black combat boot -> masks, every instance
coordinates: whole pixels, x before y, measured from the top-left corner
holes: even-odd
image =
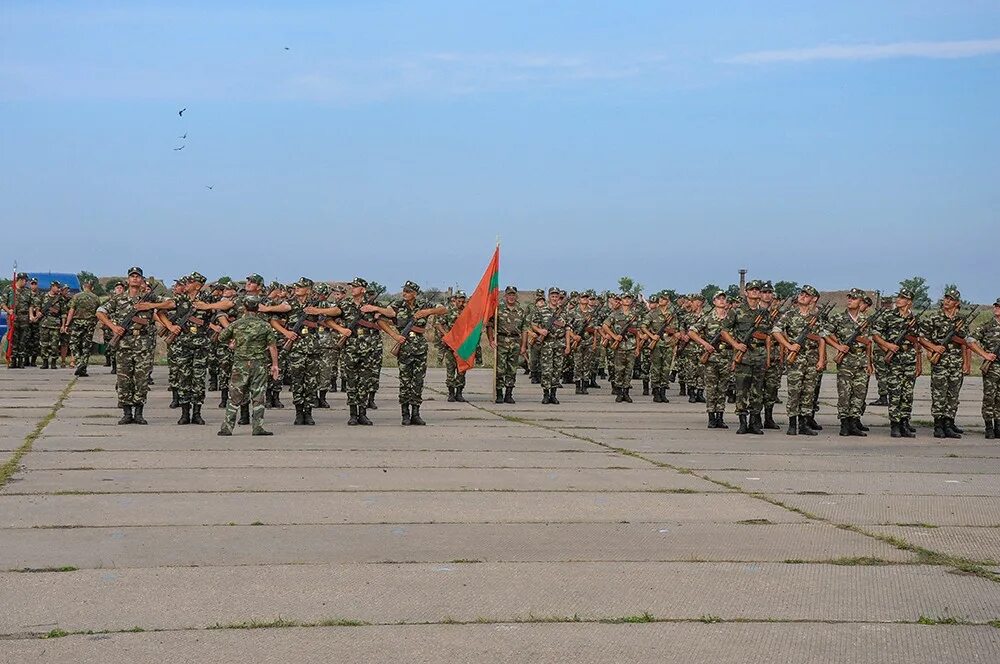
[[[661,403],[669,403],[670,401],[668,397],[666,395],[666,390],[667,388],[668,387],[664,386],[660,388]]]
[[[738,414],[739,422],[739,426],[736,433],[741,435],[749,433],[748,424],[748,416],[745,414]]]
[[[886,395],[880,395],[875,401],[869,402],[869,406],[888,406],[887,397]]]
[[[261,427],[256,429],[252,431],[251,435],[256,436],[270,436],[274,434],[270,431],[266,430]]]
[[[227,429],[223,428],[217,432],[217,436],[231,436],[233,435],[231,431]]]
[[[716,419],[716,412],[708,412],[708,424],[707,428],[712,429],[717,428]]]
[[[624,390],[620,389],[616,387],[614,390],[614,394],[616,395],[615,400],[616,403],[620,403],[624,401]]]
[[[766,429],[779,430],[780,428],[776,423],[773,418],[773,406],[766,406],[764,410],[765,415],[764,420],[763,427]]]
[[[172,388],[170,389],[172,396],[171,401],[168,408],[175,409],[180,407],[179,397],[177,388]]]
[[[911,425],[909,416],[901,420],[901,430],[908,433],[915,434],[917,430]]]
[[[503,402],[507,404],[512,404],[516,403],[512,396],[513,387],[506,387],[505,389]]]
[[[304,410],[302,405],[298,403],[294,404],[296,414],[292,425],[304,425]]]
[[[589,380],[589,381],[587,385],[588,388],[595,388],[600,389],[601,387],[596,381],[596,376],[592,375]]]
[[[540,373],[538,372],[533,372],[531,373],[530,382],[533,384],[540,384],[541,382]]]
[[[378,410],[378,407],[375,402],[375,394],[373,391],[369,396],[365,409]],[[456,392],[456,401],[458,400]]]
[[[450,402],[455,402],[455,388],[449,385],[448,390],[448,394],[447,401]],[[543,402],[546,403],[548,402]]]
[[[182,413],[181,416],[177,422],[178,425],[186,425],[191,423],[191,405],[187,403],[183,403],[181,406]]]
[[[855,417],[851,418],[849,424],[850,426],[850,435],[857,437],[867,437],[867,433],[860,428],[860,418]]]
[[[504,402],[503,393],[503,389],[501,388],[497,388],[496,390],[496,394],[495,403],[497,404],[501,404]]]
[[[331,380],[330,386],[329,389],[331,392],[337,392],[338,390],[338,380],[337,376],[333,376]]]
[[[319,391],[317,407],[323,409],[327,409],[331,407],[326,398],[328,390],[321,390]]]
[[[76,376],[81,376],[83,371],[84,371],[84,367],[82,365],[78,367],[77,367],[73,374]]]
[[[642,382],[643,387],[642,396],[650,396],[650,384],[648,379],[643,379]]]
[[[890,436],[893,438],[898,438],[902,437],[901,427],[898,421],[890,421]]]
[[[373,423],[367,416],[367,407],[361,404],[358,408],[358,423],[362,425],[369,426],[373,425]]]
[[[855,418],[855,423],[858,429],[863,432],[869,432],[870,430],[869,426],[864,425],[860,418]]]
[[[630,395],[630,387],[626,387],[622,389],[622,398],[623,402],[630,403],[634,403]]]
[[[964,430],[956,425],[954,417],[947,417],[946,420],[946,426],[955,432],[959,434],[963,434]]]
[[[110,355],[105,355],[105,365],[103,366],[110,367],[111,365],[111,359]]]
[[[410,408],[409,404],[401,404],[401,426],[407,426],[411,425],[411,417]]]
[[[347,390],[347,381],[346,376],[345,378],[341,378],[340,383],[340,388],[342,392],[346,392]]]
[[[662,403],[661,389],[657,386],[652,388],[652,397],[653,395],[652,401],[655,403]]]
[[[29,366],[33,367],[37,367],[37,355],[32,355],[30,358]]]
[[[985,439],[995,439],[996,435],[995,425],[995,421],[991,419],[984,418],[985,432]]]
[[[695,387],[691,386],[687,386],[688,403],[697,403],[697,391]]]
[[[724,418],[724,412],[718,411],[716,413],[716,420],[717,428],[724,429],[728,429],[729,427],[724,421],[723,416]]]
[[[698,403],[707,403],[704,395],[704,388],[700,388],[697,390],[696,401]]]
[[[786,435],[794,436],[798,434],[798,416],[790,416],[788,426],[786,431]]]
[[[729,388],[726,392],[727,403],[733,404],[736,400],[735,390]],[[780,403],[780,401],[779,401],[775,403]]]
[[[250,406],[248,403],[241,405],[240,410],[240,416],[238,422],[241,425],[250,425]]]
[[[286,406],[280,401],[280,389],[275,389],[273,393],[273,399],[272,404],[275,409],[282,409]]]
[[[466,400],[463,395],[464,386],[458,386],[455,390],[455,401],[464,403]],[[371,401],[368,406],[371,407]]]
[[[358,419],[358,409],[356,405],[350,405],[349,408],[350,416],[347,424],[351,426],[355,426],[359,424]]]
[[[805,418],[807,423],[808,427],[815,431],[820,431],[824,428],[816,422],[815,417],[815,412]]]
[[[229,392],[228,388],[222,388],[220,392],[220,402],[217,408],[223,409],[227,407],[228,401],[228,396]]]
[[[274,395],[274,391],[269,388],[265,390],[265,409],[269,409],[273,408]]]
[[[798,416],[798,431],[801,435],[816,436],[818,435],[815,430],[810,427],[808,423],[808,418],[804,416]]]
[[[757,435],[763,435],[764,431],[762,427],[762,422],[760,413],[750,415],[749,426],[749,433]]]
[[[312,416],[312,406],[305,403],[302,407],[302,417],[304,425],[315,425],[315,422]]]
[[[961,433],[954,427],[951,418],[946,417],[942,417],[942,424],[947,438],[956,439],[961,439],[962,437]]]
[[[942,417],[934,417],[934,427],[933,438],[945,438],[946,434]]]
[[[559,405],[560,403],[556,396],[557,388],[553,387],[550,392],[550,399],[549,403],[553,405]]]
[[[542,404],[549,404],[551,401],[551,397],[550,390],[546,388],[543,388],[543,395]]]
[[[132,407],[128,405],[122,406],[123,415],[118,422],[119,425],[124,425],[134,423]]]
[[[421,418],[420,413],[420,405],[413,405],[411,408],[411,424],[417,426],[423,426],[427,423]]]
[[[191,407],[190,423],[198,425],[205,425],[205,421],[202,417],[201,412],[202,404],[193,404]]]
[[[581,390],[579,394],[585,395],[589,395],[588,384],[588,380],[584,379],[580,381]]]
[[[606,370],[602,367],[599,367],[597,371],[597,376],[603,379],[607,379],[607,374]]]
[[[580,381],[574,381],[575,389],[575,394],[578,395],[582,394]]]
[[[43,358],[42,365],[41,369],[48,369],[49,367],[48,359],[47,358]]]
[[[219,388],[218,379],[218,375],[209,377],[208,391],[217,391]]]
[[[686,383],[682,382],[681,381],[680,386],[679,396],[686,396],[687,394],[687,387]]]
[[[111,370],[110,373],[112,374],[116,374],[117,372],[117,362],[116,358],[112,360]]]
[[[839,435],[844,437],[852,435],[851,433],[850,418],[845,417],[840,419],[840,428]]]
[[[147,425],[148,423],[143,416],[144,404],[136,404],[133,409],[133,420],[135,424],[142,425]]]

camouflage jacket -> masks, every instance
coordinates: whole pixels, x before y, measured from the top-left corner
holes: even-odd
[[[994,316],[987,321],[976,328],[970,338],[976,341],[981,347],[989,352],[1000,354],[1000,321]]]
[[[508,306],[503,300],[499,304],[497,314],[497,323],[498,343],[505,339],[511,341],[516,341],[520,344],[520,339],[527,325],[527,313],[525,309],[516,303],[512,306]]]
[[[638,331],[643,325],[645,321],[645,314],[640,308],[633,306],[627,313],[621,308],[614,311],[603,321],[603,325],[608,325],[615,334],[623,335],[623,341],[618,345],[619,349],[634,349],[636,342],[636,335],[628,330],[634,330]]]
[[[378,319],[379,315],[373,312],[367,313],[362,312],[359,305],[354,301],[353,297],[347,296],[336,302],[336,306],[341,310],[341,323],[344,327],[353,328],[353,332],[348,338],[347,343],[349,347],[356,346],[364,350],[369,351],[376,349],[381,343],[381,331],[374,328]],[[362,300],[363,305],[367,300]]]
[[[106,315],[116,324],[125,327],[130,319],[144,321],[144,323],[133,323],[120,342],[119,348],[126,348],[135,349],[140,346],[146,347],[149,342],[149,334],[155,334],[153,310],[136,312],[133,307],[144,299],[149,302],[158,303],[165,301],[163,296],[140,294],[133,297],[127,291],[119,295],[113,295],[96,310]]]
[[[319,332],[319,316],[314,314],[305,314],[304,309],[311,306],[320,306],[313,296],[307,296],[304,302],[297,297],[291,296],[286,301],[292,309],[285,314],[284,328],[294,332],[301,320],[303,324],[298,333],[298,338],[291,348],[300,352],[310,352],[317,349],[320,343]]]
[[[781,332],[791,344],[795,344],[800,334],[808,329],[807,334],[820,337],[824,337],[828,334],[823,321],[818,319],[818,312],[812,311],[806,314],[802,314],[798,306],[781,315],[773,327],[772,332]],[[819,342],[807,336],[802,345],[799,355],[817,355],[819,348]],[[815,316],[816,321],[810,326]]]
[[[232,340],[234,344],[233,354],[236,361],[264,362],[268,360],[268,347],[277,344],[278,333],[259,315],[253,314],[241,317],[221,332],[219,339],[220,343],[227,344]]]
[[[679,330],[683,330],[681,321],[677,320],[677,316],[673,312],[669,310],[665,312],[658,307],[650,311],[645,318],[645,327],[655,337],[659,332],[660,338],[658,343],[671,340],[667,333],[667,328],[673,328]]]
[[[596,327],[600,327],[602,323],[603,319],[599,318],[599,312],[592,308],[585,312],[580,310],[578,306],[567,314],[567,324],[573,332],[587,340],[592,339]]]
[[[745,343],[749,338],[748,351],[743,357],[743,364],[750,364],[764,361],[766,342],[751,335],[754,334],[769,336],[772,332],[773,327],[768,310],[763,308],[751,308],[748,303],[745,301],[730,310],[726,320],[725,329],[738,343]]]
[[[414,318],[413,314],[420,310],[433,308],[435,306],[428,301],[418,298],[415,299],[411,308],[404,299],[400,298],[390,305],[392,309],[396,312],[395,327],[401,332],[413,319],[413,327],[426,329],[430,317]],[[411,330],[409,338],[414,338],[417,336],[424,336],[418,331]]]
[[[73,311],[74,320],[90,320],[94,318],[97,309],[100,305],[100,298],[92,292],[83,291],[73,296],[70,302],[69,309]]]
[[[941,308],[921,318],[919,327],[921,336],[938,345],[950,333],[955,323],[962,319],[962,312],[956,312],[955,318],[949,318]],[[960,366],[963,358],[963,347],[955,343],[951,343],[945,348],[945,352],[941,359],[942,362],[948,362]],[[968,330],[959,330],[958,335],[963,337],[968,334]]]
[[[838,341],[843,344],[846,343],[859,327],[867,322],[868,318],[867,314],[859,313],[857,320],[853,319],[848,311],[846,310],[838,314],[831,316],[828,320],[826,334],[835,336]],[[863,358],[867,353],[867,345],[860,343],[855,343],[850,350],[850,356]],[[866,337],[869,330],[866,329],[862,331],[862,335]]]
[[[173,323],[179,325],[182,319],[190,312],[190,316],[186,324],[182,326],[179,337],[192,337],[207,338],[209,331],[208,323],[212,312],[193,310],[194,302],[205,302],[201,294],[192,297],[185,294],[174,296],[175,309],[166,313],[169,320]]]
[[[4,289],[2,297],[2,301],[5,307],[13,310],[16,316],[22,316],[26,319],[32,306],[37,306],[38,304],[34,295],[28,287],[17,289],[15,299],[15,290],[13,284]]]
[[[550,332],[544,337],[544,343],[558,342],[565,343],[565,337],[566,317],[563,309],[555,309],[547,304],[540,307],[536,307],[535,311],[529,322]]]
[[[41,299],[40,303],[36,305],[42,315],[40,322],[42,327],[60,327],[62,318],[66,312],[66,304],[65,300],[59,292],[54,295],[50,293],[46,293]]]
[[[915,317],[911,309],[906,317],[901,316],[898,310],[894,309],[882,316],[873,329],[873,333],[876,333],[889,343],[894,343],[900,334],[908,330],[911,335],[920,335],[919,325],[915,323]],[[900,349],[896,356],[913,361],[915,360],[915,348],[905,337],[900,344]]]
[[[716,316],[714,309],[712,309],[690,325],[688,329],[695,332],[707,342],[711,343],[720,332],[725,329],[727,316],[720,318]],[[722,341],[720,336],[715,345],[716,350],[723,355],[727,355],[732,353],[732,349],[729,345]],[[697,348],[702,348],[699,344]]]

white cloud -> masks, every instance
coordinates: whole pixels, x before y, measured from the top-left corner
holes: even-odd
[[[990,55],[1000,53],[1000,39],[921,42],[900,42],[883,44],[833,45],[812,48],[759,51],[745,53],[721,60],[726,63],[755,65],[785,62],[807,62],[833,60],[869,60],[901,58],[954,59]]]

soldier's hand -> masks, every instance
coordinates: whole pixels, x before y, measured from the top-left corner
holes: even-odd
[[[801,349],[801,345],[796,343],[792,343],[790,347],[790,351],[788,352],[794,353],[798,353]]]
[[[840,344],[834,347],[841,353],[846,354],[850,351],[849,347],[848,346],[843,344]]]
[[[273,380],[277,381],[279,379],[280,371],[278,365],[272,364],[270,368],[270,375]]]
[[[115,337],[121,337],[125,332],[124,328],[116,324],[112,324],[110,327]]]
[[[873,364],[869,364],[866,368],[866,372],[868,376],[870,376],[874,375],[874,366]]]
[[[320,315],[320,308],[312,306],[307,306],[303,310],[305,314],[312,315]],[[362,306],[362,312],[364,309]]]
[[[134,309],[138,312],[150,310],[154,308],[155,304],[150,302],[140,302],[135,305]]]
[[[997,354],[991,352],[986,354],[985,359],[990,362],[995,362],[997,358]]]
[[[494,350],[494,352],[497,348],[497,344],[496,339],[490,339],[489,342],[490,348]]]
[[[180,327],[176,325],[170,325],[168,328],[171,334],[175,336],[179,335],[181,331]]]
[[[735,348],[738,352],[742,353],[746,353],[747,349],[748,349],[746,344],[740,343],[735,344]]]
[[[298,339],[299,335],[292,331],[286,331],[284,334],[285,338],[290,341],[294,341]]]
[[[887,344],[888,347],[888,351],[894,354],[898,353],[900,349],[899,345],[891,343]]]
[[[235,338],[228,343],[229,350],[235,350],[236,343]]]
[[[66,326],[62,326],[60,329],[60,331],[62,334],[66,334],[67,332],[67,328]]]
[[[816,366],[817,371],[821,373],[825,371],[826,367],[826,363],[822,361],[817,361]]]
[[[943,354],[946,352],[946,348],[944,346],[936,344],[931,344],[931,347],[933,351],[937,354]]]
[[[202,311],[209,310],[209,304],[201,301],[195,301],[192,306],[196,310]]]
[[[366,303],[360,306],[360,311],[364,313],[371,313],[380,311],[381,308],[373,304]]]
[[[395,339],[400,345],[405,344],[407,340],[407,338],[401,335],[400,335],[395,338]]]

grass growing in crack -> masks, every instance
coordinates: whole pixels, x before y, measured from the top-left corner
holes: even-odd
[[[44,635],[42,638],[50,639],[57,638],[61,638],[69,635],[69,632],[58,628],[54,628]]]
[[[370,623],[364,621],[348,619],[325,619],[309,625],[302,625],[305,626],[334,627],[357,627],[370,625]]]
[[[889,524],[900,527],[904,527],[925,528],[929,529],[938,528],[938,526],[932,524],[920,522],[910,522],[908,523],[903,523]]]
[[[67,566],[32,568],[23,568],[17,571],[25,573],[48,573],[69,572],[78,571],[78,567],[68,565]]]
[[[735,522],[739,525],[776,525],[768,519],[764,518],[756,518],[754,519],[748,519]]]
[[[77,378],[73,378],[62,391],[48,414],[40,420],[33,430],[26,436],[22,444],[16,449],[12,455],[0,468],[0,487],[3,487],[13,474],[18,470],[21,459],[31,450],[33,444],[50,422],[55,418],[57,413],[63,406],[65,400],[77,381]]]
[[[475,559],[458,559],[454,559],[447,562],[454,564],[468,564],[483,563],[483,560]]]
[[[994,620],[989,622],[986,624],[996,629],[1000,629],[1000,620]]]
[[[820,562],[823,564],[846,566],[882,566],[893,565],[893,562],[883,559],[872,557],[843,557],[822,561]]]
[[[255,619],[251,619],[243,622],[223,624],[217,623],[207,628],[212,630],[219,629],[253,629],[276,628],[287,628],[301,626],[297,621],[286,620],[279,617],[270,621],[263,621]]]
[[[969,624],[968,622],[962,619],[953,617],[929,617],[921,614],[917,621],[917,624],[924,625],[958,625]]]
[[[635,624],[656,622],[656,618],[647,611],[640,614],[617,618],[605,619],[600,620],[599,622],[607,624]]]
[[[709,614],[699,616],[699,621],[703,623],[709,624],[714,623],[719,623],[723,621],[721,617]]]

